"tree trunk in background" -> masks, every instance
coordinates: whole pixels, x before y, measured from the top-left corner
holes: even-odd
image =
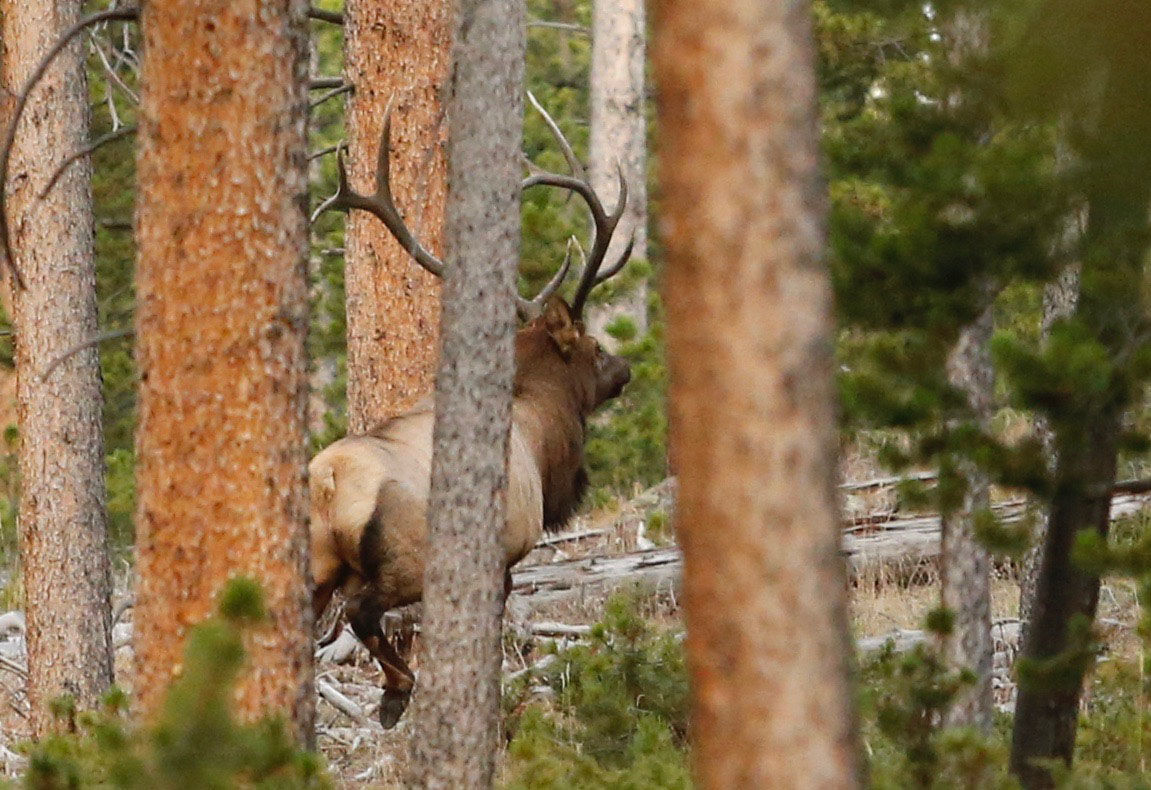
[[[504,556],[499,537],[506,520],[507,451],[511,414],[516,319],[513,300],[520,241],[519,197],[524,56],[523,0],[459,0],[454,21],[453,72],[449,102],[448,171],[452,188],[447,207],[446,243],[450,254],[443,301],[443,352],[437,375],[435,430],[429,518],[430,548],[425,583],[422,633],[425,649],[415,703],[415,729],[412,744],[412,785],[426,788],[491,786],[498,743]]]
[[[1045,342],[1055,322],[1073,314],[1078,300],[1079,288],[1079,269],[1077,265],[1069,265],[1060,272],[1056,279],[1045,286],[1043,296],[1043,313],[1041,321],[1041,336]],[[1043,546],[1046,538],[1048,513],[1046,508],[1042,508],[1037,517],[1033,545],[1024,558],[1020,582],[1019,618],[1021,622],[1021,631],[1025,640],[1030,624],[1034,607],[1038,576],[1042,561]],[[1036,432],[1043,444],[1049,472],[1054,473],[1056,461],[1055,454],[1055,438],[1045,414],[1036,417]]]
[[[629,200],[618,237],[613,243],[609,261],[622,252],[631,233],[635,241],[632,257],[646,260],[648,256],[647,219],[645,78],[646,29],[644,0],[595,0],[593,13],[592,54],[590,77],[590,141],[589,172],[591,183],[610,210],[618,198],[617,166],[621,168],[628,184]],[[640,282],[629,292],[610,304],[593,306],[589,311],[589,329],[598,337],[610,339],[602,329],[618,316],[631,317],[640,335],[647,329],[647,282]]]
[[[62,353],[98,333],[89,161],[83,158],[72,165],[44,201],[37,197],[62,158],[87,145],[89,127],[83,42],[77,41],[62,52],[29,102],[12,153],[8,207],[13,253],[28,289],[12,288],[16,355],[21,491],[19,518],[27,621],[28,687],[33,735],[39,737],[52,730],[51,700],[68,693],[80,708],[94,708],[112,681],[110,578],[106,528],[101,383],[98,348],[89,347],[69,357],[44,380],[45,369]],[[80,17],[83,5],[77,0],[7,0],[2,4],[4,53],[3,75],[6,91],[18,93],[39,61],[63,31]]]
[[[1101,578],[1077,565],[1071,554],[1080,533],[1091,530],[1104,541],[1108,536],[1111,492],[1115,482],[1122,431],[1128,408],[1141,402],[1139,395],[1123,389],[1131,387],[1131,357],[1147,342],[1137,334],[1146,326],[1145,301],[1138,296],[1145,278],[1147,216],[1151,201],[1151,184],[1142,174],[1146,169],[1145,140],[1151,136],[1151,117],[1145,112],[1145,85],[1128,77],[1125,54],[1101,74],[1098,105],[1091,108],[1092,120],[1071,140],[1078,150],[1076,185],[1083,186],[1086,223],[1082,240],[1080,290],[1073,319],[1100,345],[1114,365],[1112,384],[1093,394],[1089,389],[1064,402],[1054,429],[1055,465],[1054,484],[1031,621],[1020,656],[1033,669],[1058,661],[1062,671],[1037,683],[1033,673],[1021,673],[1010,757],[1011,770],[1028,789],[1055,786],[1053,772],[1041,762],[1056,759],[1069,765],[1074,754],[1080,695],[1086,673],[1096,661],[1080,630],[1095,620]],[[1125,142],[1128,150],[1116,150],[1115,141]]]
[[[673,466],[680,472],[676,527],[685,557],[684,593],[694,700],[695,770],[702,788],[853,787],[859,782],[860,766],[854,723],[844,568],[841,558],[835,458],[836,419],[832,381],[833,324],[829,274],[823,260],[824,207],[819,168],[815,69],[809,4],[738,1],[655,0],[654,68],[659,92],[665,238],[668,252],[667,293]]]
[[[306,244],[306,3],[301,0],[170,0],[145,4],[139,167],[137,341],[141,380],[138,439],[138,585],[136,609],[136,688],[144,713],[153,714],[180,666],[186,630],[213,613],[217,593],[230,577],[252,575],[262,583],[271,620],[253,635],[238,695],[239,710],[246,719],[270,712],[290,716],[301,735],[311,737],[313,712],[311,607],[306,578],[307,516],[305,421],[307,386],[304,342],[307,324]]]
[[[985,732],[990,730],[993,716],[992,681],[993,659],[990,582],[991,556],[975,538],[974,517],[990,505],[988,476],[973,463],[964,460],[959,466],[968,486],[958,510],[943,513],[941,521],[941,604],[955,615],[953,629],[942,641],[945,657],[954,669],[971,669],[975,676],[975,685],[962,691],[948,713],[947,724],[955,726],[973,726]],[[989,428],[993,411],[994,369],[990,355],[990,342],[994,327],[994,311],[990,305],[975,322],[964,328],[948,360],[947,369],[949,383],[963,392],[976,419],[984,429]]]
[[[443,87],[448,77],[451,40],[450,4],[441,0],[348,0],[346,7],[345,77],[356,87],[348,106],[349,175],[353,185],[374,184],[377,152],[384,112],[389,99],[393,99],[391,150],[392,189],[410,227],[427,248],[437,253],[442,246],[446,184],[446,160],[443,148]],[[347,365],[349,432],[362,432],[410,407],[432,388],[438,350],[439,280],[413,262],[378,219],[364,212],[350,212],[346,228]]]

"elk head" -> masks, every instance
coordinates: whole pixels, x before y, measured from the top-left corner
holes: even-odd
[[[541,170],[528,162],[531,174],[521,182],[522,191],[541,184],[565,189],[579,195],[587,204],[592,224],[592,243],[581,270],[576,291],[570,306],[557,293],[571,270],[572,244],[557,272],[536,296],[529,299],[516,294],[517,314],[526,324],[517,334],[517,392],[527,387],[527,377],[568,382],[579,397],[577,406],[581,419],[606,401],[616,398],[630,379],[630,365],[624,358],[608,353],[586,330],[581,316],[592,289],[620,272],[630,258],[634,237],[609,267],[601,269],[615,230],[626,207],[629,192],[622,171],[618,169],[619,197],[617,207],[608,214],[555,121],[529,92],[530,102],[543,116],[574,174],[566,175]],[[391,105],[390,101],[384,117],[378,156],[375,194],[360,194],[349,187],[342,149],[338,154],[338,191],[316,209],[313,218],[330,209],[349,211],[353,209],[365,210],[380,219],[400,244],[421,267],[441,278],[447,266],[424,247],[408,228],[392,196],[390,184],[390,143]],[[539,343],[543,337],[552,343],[550,359]]]

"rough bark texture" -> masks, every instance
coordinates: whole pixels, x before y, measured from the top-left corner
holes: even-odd
[[[61,158],[86,145],[88,132],[87,87],[83,64],[83,44],[78,41],[62,52],[27,106],[12,155],[8,205],[13,251],[28,289],[13,288],[13,324],[15,329],[21,489],[20,541],[26,597],[29,679],[32,732],[39,737],[51,729],[53,721],[47,706],[56,697],[69,693],[80,707],[93,708],[112,681],[110,574],[106,538],[102,401],[98,350],[90,347],[70,357],[44,381],[43,371],[60,354],[98,332],[89,162],[82,159],[71,166],[45,201],[37,197]],[[7,0],[2,4],[4,53],[3,79],[7,92],[16,93],[61,32],[79,18],[83,5],[77,0]]]
[[[943,642],[944,654],[952,667],[970,669],[975,675],[975,684],[961,693],[948,713],[948,723],[957,726],[973,726],[988,732],[993,718],[992,679],[993,648],[990,636],[991,623],[990,588],[991,557],[974,536],[974,517],[989,506],[989,478],[974,463],[964,461],[959,468],[966,479],[967,487],[961,507],[943,515],[941,523],[941,604],[954,613],[954,628]],[[994,326],[993,308],[988,307],[976,321],[963,330],[948,360],[947,369],[949,383],[964,392],[977,420],[987,429],[993,412],[994,369],[990,355],[990,342]]]
[[[839,550],[832,373],[832,324],[829,276],[822,258],[824,238],[810,5],[802,3],[660,1],[654,2],[654,59],[659,98],[665,200],[662,227],[668,251],[667,292],[673,464],[680,475],[676,525],[685,558],[684,599],[688,630],[687,648],[693,683],[695,769],[702,788],[851,787],[859,782],[858,749],[854,729],[844,570]]]
[[[524,48],[522,0],[458,0],[454,22],[453,69],[449,101],[448,171],[451,190],[447,207],[446,235],[450,264],[444,285],[442,358],[438,370],[429,522],[430,546],[424,592],[425,653],[415,705],[416,733],[412,740],[413,785],[427,788],[491,786],[498,740],[500,646],[504,561],[499,535],[505,519],[508,435],[511,417],[515,315],[513,298],[519,250],[519,187]]]
[[[1074,311],[1078,300],[1079,288],[1079,269],[1077,265],[1070,265],[1063,269],[1055,280],[1045,286],[1043,296],[1043,313],[1041,321],[1041,335],[1046,340],[1055,321],[1070,316]],[[1043,507],[1036,520],[1037,526],[1033,538],[1034,544],[1024,557],[1020,586],[1019,618],[1026,636],[1031,620],[1046,533],[1048,513]],[[1055,438],[1045,414],[1036,417],[1036,432],[1043,443],[1050,473],[1055,473]]]
[[[239,710],[247,717],[273,712],[289,716],[304,736],[312,733],[311,611],[306,579],[307,516],[305,422],[307,388],[304,343],[307,322],[306,253],[306,0],[166,0],[145,5],[139,169],[137,343],[141,380],[138,440],[138,585],[136,611],[137,692],[145,713],[152,713],[179,668],[186,631],[213,612],[216,595],[230,577],[249,574],[262,583],[271,620],[249,639],[249,662],[238,691]]]
[[[645,64],[646,43],[645,0],[596,0],[593,8],[592,55],[590,78],[590,142],[589,173],[592,184],[607,206],[613,206],[618,196],[617,166],[621,167],[629,189],[628,207],[621,223],[621,232],[613,244],[609,260],[621,253],[630,233],[634,235],[633,259],[648,258],[646,164]],[[631,318],[641,334],[646,329],[647,284],[641,281],[634,289],[611,304],[591,307],[588,318],[590,330],[598,337],[609,337],[601,330],[615,318],[622,315]]]
[[[1071,550],[1080,529],[1094,529],[1105,537],[1109,527],[1109,494],[1091,496],[1084,493],[1090,490],[1109,491],[1115,477],[1119,423],[1115,415],[1100,415],[1070,442],[1067,437],[1057,437],[1056,492],[1051,503],[1030,625],[1025,634],[1022,657],[1032,660],[1049,659],[1064,653],[1070,645],[1068,627],[1072,617],[1079,613],[1094,621],[1099,591],[1099,577],[1081,571],[1071,560]],[[1069,764],[1074,752],[1079,698],[1083,675],[1083,670],[1060,682],[1036,686],[1021,681],[1016,705],[1010,766],[1026,788],[1054,787],[1049,769],[1032,764],[1033,759],[1060,759]]]
[[[1128,78],[1122,65],[1108,71],[1090,132],[1078,141],[1078,153],[1083,159],[1085,203],[1087,221],[1081,247],[1082,278],[1074,318],[1100,343],[1116,366],[1112,385],[1097,393],[1064,402],[1054,423],[1056,468],[1046,536],[1030,624],[1022,653],[1033,665],[1055,659],[1076,646],[1070,626],[1073,618],[1094,622],[1101,579],[1077,567],[1070,553],[1080,531],[1092,530],[1106,540],[1110,494],[1115,482],[1120,438],[1126,410],[1141,400],[1126,378],[1132,375],[1124,360],[1136,350],[1132,340],[1146,323],[1145,304],[1137,295],[1143,281],[1147,249],[1146,230],[1151,184],[1135,170],[1117,169],[1110,150],[1100,141],[1142,141],[1151,135],[1151,125],[1144,110],[1144,86]],[[1026,788],[1054,787],[1053,772],[1036,761],[1057,759],[1070,764],[1074,751],[1080,693],[1087,670],[1094,662],[1088,658],[1071,664],[1056,682],[1034,683],[1021,676],[1012,738],[1011,768]]]
[[[447,179],[442,101],[450,60],[451,32],[450,4],[437,0],[349,0],[346,5],[346,77],[356,88],[348,106],[349,173],[353,186],[373,185],[382,120],[386,104],[393,99],[391,160],[392,188],[412,230],[430,251],[441,251]],[[351,212],[346,229],[346,268],[349,431],[362,432],[406,409],[431,390],[438,352],[439,280],[414,263],[377,218],[362,212]]]

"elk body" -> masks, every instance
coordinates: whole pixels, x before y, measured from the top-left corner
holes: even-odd
[[[381,618],[387,610],[423,599],[434,416],[430,396],[413,408],[364,434],[345,437],[319,453],[311,462],[311,556],[316,617],[320,616],[337,588],[345,592],[348,618],[355,633],[384,668],[386,682],[379,716],[384,727],[393,727],[405,709],[415,680],[412,672],[382,631]],[[507,570],[526,555],[545,530],[562,527],[578,505],[587,483],[583,454],[587,417],[600,405],[618,396],[631,375],[625,359],[607,353],[586,331],[579,317],[591,288],[620,270],[630,254],[630,244],[613,267],[599,273],[609,242],[626,201],[627,187],[621,182],[619,207],[609,216],[588,183],[575,177],[537,172],[524,181],[524,188],[544,183],[573,190],[587,200],[596,234],[571,307],[555,294],[568,273],[570,255],[544,290],[533,300],[518,298],[518,312],[527,321],[515,338],[516,367],[508,469],[507,522],[502,535]],[[389,191],[388,170],[390,118],[385,118],[375,196],[359,195],[349,188],[341,160],[339,192],[320,208],[365,209],[380,218],[418,263],[441,277],[445,266],[420,245],[403,223]],[[575,170],[574,156],[556,131]],[[506,570],[506,589],[510,592],[510,572]]]

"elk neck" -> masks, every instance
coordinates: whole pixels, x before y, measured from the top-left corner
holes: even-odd
[[[529,447],[540,476],[544,503],[544,527],[555,530],[563,525],[578,506],[587,485],[583,454],[586,412],[590,410],[594,381],[585,380],[565,362],[554,342],[544,331],[530,327],[517,334],[514,419]]]

